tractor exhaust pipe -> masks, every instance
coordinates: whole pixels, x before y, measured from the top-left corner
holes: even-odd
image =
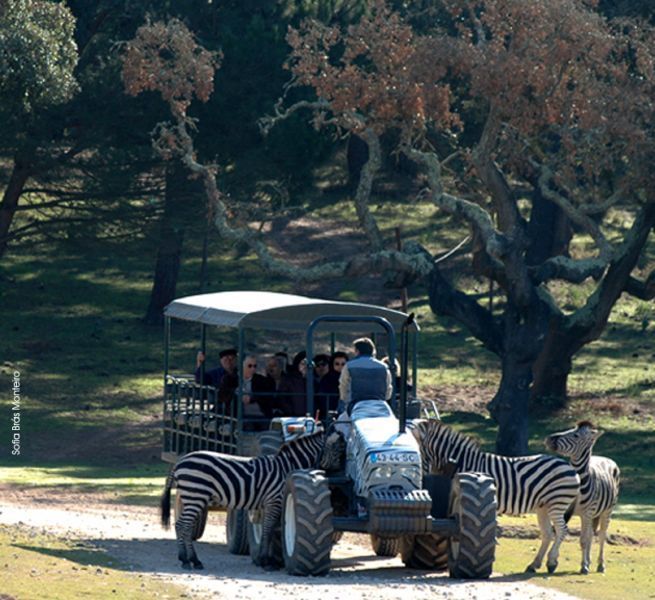
[[[414,322],[415,318],[415,314],[411,313],[402,325],[401,334],[401,365],[399,399],[400,399],[399,412],[399,434],[405,433],[406,429],[406,415],[408,368],[409,345],[408,334],[409,328]]]

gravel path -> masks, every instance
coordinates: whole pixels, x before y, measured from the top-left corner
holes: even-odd
[[[225,548],[224,513],[210,513],[208,526],[202,541],[197,544],[198,553],[206,568],[201,572],[188,573],[179,567],[173,532],[161,530],[155,509],[129,506],[92,504],[82,507],[78,504],[45,505],[19,503],[3,500],[0,504],[0,523],[32,527],[47,533],[91,544],[106,551],[134,571],[175,583],[188,589],[190,597],[238,600],[269,600],[293,597],[302,600],[417,600],[436,598],[494,600],[506,598],[566,600],[573,597],[497,574],[486,582],[464,582],[449,579],[446,574],[404,569],[400,558],[386,559],[376,557],[366,545],[366,537],[347,533],[332,552],[332,570],[326,578],[302,578],[290,576],[283,571],[268,572],[253,565],[248,557],[230,555]]]

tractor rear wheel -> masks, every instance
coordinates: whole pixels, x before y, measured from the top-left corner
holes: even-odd
[[[370,537],[373,550],[378,557],[395,557],[400,552],[401,538],[399,537],[383,537],[376,534],[371,534]]]
[[[434,533],[420,534],[412,536],[404,536],[401,541],[401,557],[405,565],[410,568],[437,571],[445,570],[448,566],[448,553],[449,539],[441,535]]]
[[[249,551],[247,533],[248,511],[240,509],[230,509],[227,511],[226,524],[226,528],[227,548],[229,553],[237,555],[247,555]]]

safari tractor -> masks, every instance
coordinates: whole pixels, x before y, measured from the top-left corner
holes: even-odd
[[[344,467],[333,471],[293,471],[286,480],[278,548],[287,572],[297,575],[325,575],[329,570],[331,549],[344,532],[369,533],[373,550],[379,557],[400,555],[408,567],[439,570],[447,568],[453,578],[489,578],[493,568],[496,534],[496,494],[492,478],[479,473],[425,475],[419,445],[411,433],[412,417],[420,416],[421,403],[416,397],[418,324],[407,314],[387,308],[358,303],[330,301],[270,292],[222,292],[178,299],[166,308],[166,328],[163,460],[173,463],[188,451],[206,449],[246,456],[274,453],[284,441],[323,426],[327,431],[347,425]],[[384,341],[396,390],[391,405],[381,401],[360,401],[354,406],[346,423],[315,403],[312,360],[308,360],[307,389],[308,416],[267,420],[254,431],[242,409],[240,385],[229,408],[217,401],[217,389],[194,382],[192,376],[175,374],[170,344],[173,319],[200,324],[201,350],[205,351],[207,329],[212,326],[238,332],[238,355],[243,357],[254,345],[245,332],[282,332],[285,337],[304,334],[306,355],[312,358],[315,341],[321,337],[334,349],[336,336],[346,334],[351,342],[354,332],[375,336]],[[230,553],[258,555],[262,514],[231,509],[227,516],[227,540]],[[396,330],[401,330],[400,377],[396,378]],[[202,536],[207,515],[197,525],[194,539]],[[409,363],[410,345],[413,352],[411,369]]]

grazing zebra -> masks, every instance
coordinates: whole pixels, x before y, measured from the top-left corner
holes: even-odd
[[[547,567],[550,573],[554,572],[557,566],[560,546],[566,533],[565,512],[578,495],[580,480],[574,469],[562,458],[546,455],[538,455],[519,457],[507,457],[481,451],[475,441],[455,431],[436,420],[421,421],[414,430],[422,451],[425,472],[432,466],[438,471],[444,469],[449,462],[455,461],[457,472],[469,471],[485,473],[495,480],[497,495],[498,513],[516,515],[532,512],[537,514],[541,537],[541,545],[536,556],[526,570],[532,572],[541,567],[547,549],[553,538],[553,525],[555,532],[555,540],[548,554]]]
[[[327,436],[322,432],[311,434],[283,444],[277,454],[252,458],[235,456],[206,451],[196,451],[183,456],[171,471],[167,479],[161,501],[161,524],[167,529],[170,525],[171,488],[176,485],[183,508],[175,524],[179,558],[184,569],[202,569],[203,565],[197,557],[193,544],[193,531],[198,518],[212,500],[219,506],[234,509],[264,509],[261,546],[262,550],[261,565],[271,565],[274,558],[271,551],[273,530],[281,515],[283,487],[287,476],[291,471],[319,466],[328,469],[341,454],[343,439],[337,432]]]
[[[614,461],[606,457],[592,456],[592,450],[596,440],[603,434],[588,421],[580,421],[575,428],[548,436],[544,443],[549,450],[570,458],[572,465],[579,474],[581,482],[580,492],[572,514],[580,514],[581,522],[580,544],[582,552],[581,574],[588,574],[591,560],[591,547],[594,530],[598,529],[599,543],[598,572],[605,572],[604,545],[611,514],[618,500],[620,477],[620,470]]]

